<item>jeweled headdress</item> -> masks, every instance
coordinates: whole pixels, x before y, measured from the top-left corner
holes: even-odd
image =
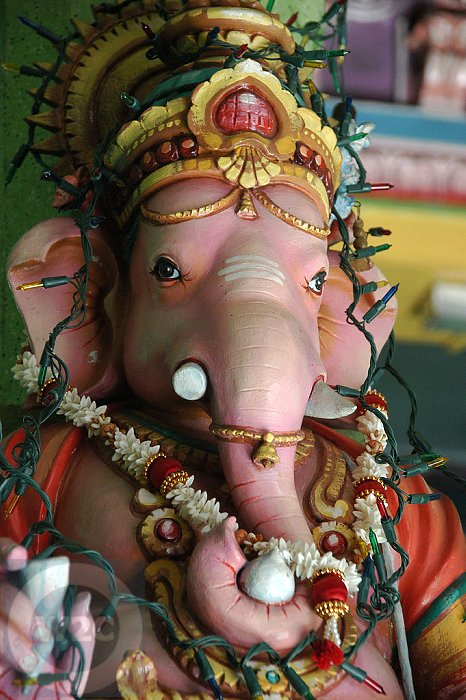
[[[296,44],[288,26],[253,0],[218,0],[210,3],[192,0],[184,4],[132,3],[115,15],[95,7],[96,25],[73,22],[84,44],[73,40],[65,46],[64,61],[55,74],[59,81],[50,83],[43,97],[54,109],[29,116],[29,123],[55,132],[50,138],[31,146],[33,153],[61,155],[63,159],[53,172],[64,176],[83,166],[92,173],[96,149],[100,154],[103,175],[109,182],[111,213],[121,227],[126,226],[135,211],[150,195],[170,183],[192,177],[217,178],[233,186],[227,205],[237,199],[247,219],[254,206],[250,198],[258,200],[286,222],[292,216],[277,207],[261,189],[270,184],[285,183],[306,193],[317,206],[326,224],[340,178],[341,157],[335,133],[310,106],[310,94],[303,94],[303,67],[320,63],[313,59],[329,52],[307,51]],[[295,226],[320,237],[328,236],[328,228],[320,229],[293,217]],[[170,222],[189,218],[189,212],[182,212]]]

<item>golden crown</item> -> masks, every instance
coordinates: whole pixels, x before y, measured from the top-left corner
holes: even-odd
[[[290,88],[288,68],[301,71],[296,84],[303,83],[303,50],[297,47],[288,26],[254,0],[214,0],[164,1],[163,6],[151,0],[135,1],[111,16],[99,7],[94,8],[95,24],[73,21],[82,41],[68,42],[65,59],[56,74],[57,80],[46,89],[43,99],[54,108],[28,117],[30,124],[50,130],[53,136],[32,146],[35,153],[61,155],[63,160],[54,169],[64,176],[82,166],[92,171],[95,152],[116,123],[124,125],[103,152],[103,165],[110,182],[111,213],[123,228],[146,198],[169,183],[192,177],[219,178],[239,189],[253,193],[270,184],[285,183],[306,192],[316,204],[326,222],[340,178],[341,157],[333,130],[322,122],[300,90]],[[136,118],[128,121],[132,108],[136,110]],[[49,70],[45,63],[39,69]]]
[[[124,205],[119,216],[122,224],[128,221],[135,210],[147,197],[172,182],[194,177],[208,177],[222,179],[240,188],[254,190],[270,184],[286,183],[306,192],[320,208],[323,218],[327,221],[334,192],[338,186],[341,157],[334,131],[329,126],[323,126],[320,119],[312,110],[299,106],[291,93],[283,88],[279,79],[255,61],[246,60],[229,69],[219,70],[196,88],[190,98],[176,98],[165,105],[148,107],[138,119],[125,125],[105,154],[104,165],[125,182]]]

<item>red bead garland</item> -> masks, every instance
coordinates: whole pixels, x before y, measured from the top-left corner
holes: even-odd
[[[379,498],[385,501],[386,497],[384,492],[386,491],[386,487],[375,478],[368,478],[360,481],[354,488],[355,498],[359,497],[361,493],[369,491],[374,493],[378,499]]]
[[[147,471],[147,478],[149,482],[154,488],[159,489],[166,477],[173,473],[181,471],[183,468],[180,462],[174,458],[163,456],[156,456],[154,460],[150,464]]]
[[[364,396],[364,400],[368,405],[377,409],[381,411],[386,414],[388,414],[388,404],[384,396],[378,392],[374,391],[370,391]],[[366,409],[359,404],[358,409],[358,415],[362,415]]]
[[[335,601],[346,602],[348,595],[348,590],[342,578],[337,573],[325,573],[318,576],[313,582],[311,597],[312,604],[315,605],[328,601]]]

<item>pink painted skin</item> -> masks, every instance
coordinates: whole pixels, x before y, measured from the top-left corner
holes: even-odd
[[[316,380],[358,387],[366,377],[370,354],[367,340],[353,327],[346,323],[344,311],[352,300],[352,287],[340,267],[337,253],[327,251],[327,242],[288,226],[256,203],[259,219],[242,221],[232,208],[208,218],[169,226],[154,227],[142,221],[130,264],[130,292],[119,283],[107,236],[94,237],[99,259],[93,264],[94,297],[91,303],[90,328],[73,331],[59,341],[58,351],[69,367],[72,384],[97,399],[115,395],[122,376],[120,362],[123,356],[124,377],[135,395],[168,425],[210,441],[209,421],[283,433],[300,429],[306,405]],[[244,647],[265,639],[279,650],[292,646],[311,628],[321,625],[299,585],[294,603],[270,611],[238,590],[234,580],[245,561],[233,537],[231,520],[224,526],[201,539],[191,558],[188,596],[193,610],[211,630]],[[62,493],[56,524],[63,532],[100,551],[112,561],[121,558],[118,574],[129,582],[142,574],[143,560],[134,539],[134,518],[127,509],[131,488],[112,474],[88,445],[72,459],[75,468]],[[252,464],[250,446],[219,443],[221,462],[240,526],[264,535],[311,542],[312,538],[294,482],[294,448],[279,448],[280,464],[270,470],[259,469]],[[64,218],[38,226],[17,245],[10,260],[11,285],[54,274],[71,274],[77,269],[76,229]],[[192,180],[174,185],[146,201],[147,207],[169,212],[213,202],[229,191],[230,186],[215,180]],[[16,295],[37,353],[54,322],[63,316],[70,303],[59,289],[48,292],[58,304],[39,302],[37,290]],[[189,358],[204,366],[209,381],[207,414],[175,395],[170,379],[178,366]],[[160,682],[167,687],[190,693],[197,688],[166,656],[148,631],[141,648],[152,654],[159,671]],[[300,192],[286,186],[265,188],[275,202],[318,227],[324,224],[316,206]],[[389,698],[402,698],[398,683],[384,658],[370,645],[358,655],[357,662],[370,664],[371,673],[384,687]],[[370,326],[380,350],[396,318],[395,300]],[[326,697],[371,698],[373,692],[346,677],[335,691],[329,690]],[[153,273],[158,257],[169,258],[180,270],[180,280],[158,281]],[[322,295],[309,289],[309,282],[322,270],[329,273]],[[365,295],[356,310],[359,318],[383,293]],[[383,278],[377,268],[358,275],[362,283]],[[91,368],[82,356],[95,350],[101,361]],[[307,466],[309,481],[319,466],[310,461]],[[88,514],[91,507],[99,511],[100,523]],[[127,511],[128,531],[120,526]],[[85,506],[80,497],[83,492],[89,495]]]

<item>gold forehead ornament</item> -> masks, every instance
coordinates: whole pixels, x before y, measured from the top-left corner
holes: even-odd
[[[238,203],[237,214],[240,218],[250,220],[258,219],[258,215],[253,202],[253,197],[264,206],[273,215],[296,229],[300,230],[322,239],[328,238],[331,229],[318,227],[297,217],[279,206],[264,192],[259,190],[242,190],[236,187],[226,195],[212,203],[199,207],[171,213],[164,213],[148,208],[142,203],[140,209],[143,220],[152,225],[171,225],[196,219],[208,217],[224,210]]]
[[[330,127],[322,125],[320,118],[311,109],[299,107],[293,95],[285,89],[278,78],[255,61],[248,59],[231,68],[219,70],[196,88],[190,97],[181,97],[171,100],[164,106],[157,105],[147,108],[138,119],[124,126],[106,152],[103,164],[127,185],[120,210],[116,215],[123,227],[149,197],[170,184],[197,177],[215,179],[234,185],[232,192],[211,205],[167,214],[141,209],[145,220],[156,224],[176,223],[220,212],[241,198],[240,209],[244,218],[255,219],[251,196],[256,199],[274,215],[294,227],[322,238],[328,236],[328,229],[316,227],[283,210],[261,189],[272,184],[289,185],[307,195],[317,207],[324,221],[328,219],[334,193],[339,184],[341,157],[335,133]],[[241,192],[251,195],[246,200]]]

